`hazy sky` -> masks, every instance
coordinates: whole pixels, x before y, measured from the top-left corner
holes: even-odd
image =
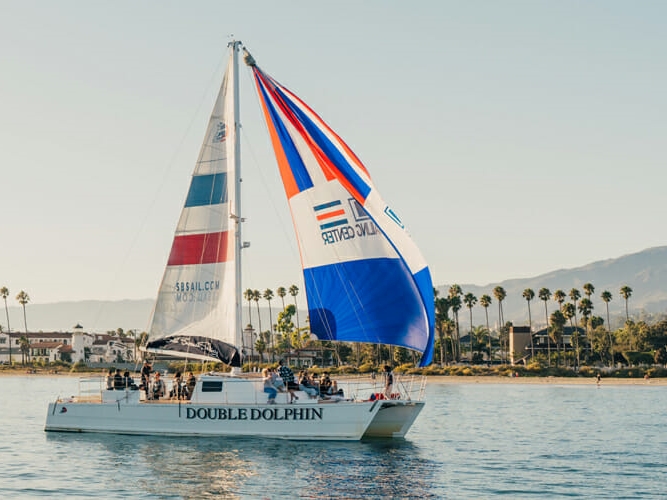
[[[23,288],[35,303],[85,299],[154,298],[227,56],[226,46],[232,34],[248,46],[260,66],[310,104],[347,141],[366,165],[385,200],[398,212],[430,264],[435,284],[484,284],[512,278],[528,277],[665,244],[667,131],[667,2],[599,1],[292,1],[61,1],[0,0],[0,286],[9,286],[12,299]],[[245,238],[253,245],[244,252],[245,287],[262,289],[301,283],[298,253],[284,196],[248,70],[241,73],[242,101]]]

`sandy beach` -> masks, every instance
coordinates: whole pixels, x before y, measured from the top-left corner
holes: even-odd
[[[489,376],[428,376],[428,384],[531,384],[554,385],[594,385],[597,383],[595,377],[511,377]],[[636,378],[608,378],[602,377],[600,385],[642,385],[667,386],[667,378],[652,378],[647,380]]]
[[[534,377],[468,376],[428,375],[428,384],[448,384],[452,385],[463,384],[526,384],[559,385],[593,385],[597,383],[595,377]],[[62,377],[85,377],[104,376],[107,372],[79,372],[59,371],[55,373],[48,370],[40,370],[35,373],[29,373],[25,370],[0,370],[0,377],[7,376],[39,376]],[[667,378],[651,378],[647,380],[638,378],[616,378],[603,376],[600,385],[627,385],[650,386],[667,386]],[[353,376],[338,375],[337,379],[356,378]]]

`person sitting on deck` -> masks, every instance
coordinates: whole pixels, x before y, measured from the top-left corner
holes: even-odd
[[[113,368],[109,368],[106,378],[106,386],[107,390],[113,390],[114,388],[114,372]]]
[[[275,369],[269,367],[268,372],[271,379],[272,385],[276,388],[278,392],[286,392],[285,384],[281,377],[278,374]]]
[[[151,390],[152,399],[156,400],[165,395],[165,386],[163,381],[160,376],[160,372],[156,372],[155,375]]]
[[[320,381],[319,390],[321,396],[323,396],[329,394],[329,391],[332,385],[332,381],[331,380],[328,372],[325,372],[322,377]]]
[[[306,370],[305,370],[300,373],[299,382],[299,389],[307,393],[310,398],[316,398],[319,390],[315,387]]]
[[[344,393],[343,389],[339,389],[337,383],[338,382],[334,380],[328,392],[329,395],[333,396],[337,396],[344,397]]]
[[[170,392],[170,397],[175,398],[181,400],[184,394],[184,390],[182,378],[182,374],[179,370],[174,376],[174,379],[172,384],[172,388]]]
[[[133,378],[130,376],[130,372],[126,370],[123,375],[123,383],[125,388],[128,388],[133,390],[137,390],[138,388],[135,384]]]
[[[196,384],[196,378],[192,372],[188,372],[188,378],[186,382],[186,389],[185,387],[186,395],[186,399],[191,399],[192,395],[194,392]]]
[[[116,369],[115,373],[113,377],[113,388],[116,390],[121,390],[125,389],[125,386],[123,377],[120,371],[120,369]]]
[[[275,399],[277,395],[277,391],[272,382],[272,378],[267,368],[262,369],[263,391],[268,394],[268,404],[274,404],[276,403]]]

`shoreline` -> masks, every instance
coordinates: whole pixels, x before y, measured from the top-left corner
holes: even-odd
[[[597,382],[595,377],[556,377],[552,376],[542,377],[530,377],[524,376],[514,377],[491,375],[482,376],[478,375],[463,376],[441,375],[427,375],[428,384],[434,385],[493,384],[553,385],[595,385]],[[55,373],[47,371],[38,371],[34,373],[28,373],[24,370],[0,370],[0,377],[38,376],[57,377],[84,377],[105,376],[107,372],[74,372],[64,371]],[[603,376],[600,385],[627,385],[650,386],[667,386],[667,378],[651,378],[647,380],[642,378],[616,378]],[[338,380],[344,380],[350,376],[338,375]]]

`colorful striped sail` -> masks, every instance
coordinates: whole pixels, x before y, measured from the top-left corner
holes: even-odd
[[[430,273],[425,261],[395,212],[383,201],[374,185],[366,168],[339,136],[307,105],[295,95],[261,70],[251,62],[253,74],[296,230],[301,256],[309,311],[310,329],[320,340],[378,343],[406,347],[423,353],[420,366],[431,364],[434,339],[434,296]]]
[[[235,364],[239,362],[239,355],[232,346],[238,347],[239,329],[237,317],[237,282],[235,242],[237,227],[234,217],[236,172],[234,167],[236,151],[235,143],[236,123],[233,85],[235,68],[233,49],[228,67],[210,118],[204,141],[195,166],[187,196],[177,227],[151,321],[149,351],[200,359],[216,359]]]

